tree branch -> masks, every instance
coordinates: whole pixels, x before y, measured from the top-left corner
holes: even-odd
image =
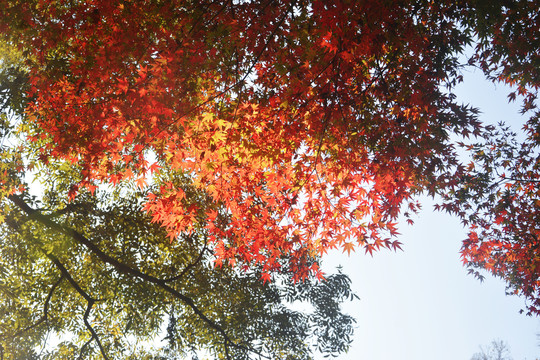
[[[43,314],[39,320],[35,323],[21,330],[20,330],[11,336],[9,337],[14,338],[18,337],[21,335],[29,331],[38,326],[42,323],[48,320],[48,309],[50,301],[55,290],[60,284],[64,278],[65,278],[63,273],[57,282],[55,282],[49,291],[48,295],[45,301],[44,306]]]
[[[89,322],[88,319],[91,310],[95,302],[94,298],[89,300],[87,300],[87,307],[83,317],[83,322],[84,320],[85,325],[91,334],[92,336],[86,344],[81,347],[81,351],[78,359],[82,359],[83,351],[86,346],[93,340],[91,339],[95,339],[101,352],[103,356],[106,360],[108,359],[104,351],[104,349],[101,343],[97,334]]]
[[[535,183],[540,183],[540,179],[521,179],[509,177],[505,177],[501,176],[502,181],[511,181],[518,182]]]
[[[205,251],[208,249],[206,239],[203,248],[200,252],[197,258],[186,266],[179,275],[170,278],[164,279],[162,280],[165,282],[169,282],[174,281],[180,279],[184,276],[194,267],[199,263],[200,263],[203,257]]]

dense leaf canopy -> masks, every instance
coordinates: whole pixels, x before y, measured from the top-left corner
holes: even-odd
[[[176,1],[102,1],[63,4],[39,1],[6,7],[26,38],[23,46],[32,47],[27,131],[42,163],[62,159],[80,167],[80,181],[73,186],[72,197],[82,186],[92,191],[101,182],[116,184],[122,181],[160,185],[149,194],[145,209],[174,237],[204,227],[219,259],[262,265],[267,272],[275,269],[282,254],[290,254],[297,263],[297,274],[318,269],[309,259],[339,245],[350,251],[354,242],[370,252],[381,247],[399,247],[391,237],[396,234],[395,221],[404,203],[417,209],[410,196],[426,189],[432,192],[454,180],[448,169],[456,167],[455,152],[449,140],[451,134],[480,133],[476,119],[441,86],[457,82],[457,55],[470,40],[458,19],[464,10],[448,4],[345,2],[217,2],[207,3]]]
[[[273,357],[304,357],[309,320],[318,323],[312,334],[326,351],[337,353],[347,348],[351,319],[340,313],[336,304],[351,296],[343,274],[319,284],[311,276],[320,275],[318,259],[330,249],[340,248],[349,253],[358,247],[371,254],[381,248],[398,249],[397,218],[418,211],[417,194],[440,196],[439,207],[457,215],[471,228],[461,254],[473,273],[484,268],[505,279],[512,291],[529,298],[528,311],[540,313],[540,233],[539,116],[535,106],[540,79],[539,1],[264,1],[96,0],[90,1],[0,0],[0,30],[4,51],[0,81],[3,140],[0,179],[5,233],[0,258],[6,283],[0,283],[1,297],[26,300],[6,303],[6,311],[19,311],[5,318],[3,339],[16,337],[25,328],[36,332],[31,346],[49,329],[77,334],[83,353],[94,347],[105,357],[108,351],[126,351],[120,335],[100,340],[99,333],[153,335],[167,313],[173,323],[187,320],[177,338],[183,350],[205,345],[218,356],[235,358],[259,353]],[[513,86],[510,100],[520,99],[529,118],[520,137],[509,130],[479,123],[475,108],[457,102],[453,91],[465,66],[480,67],[489,79]],[[278,305],[286,297],[312,301],[317,311],[333,311],[307,319]],[[32,175],[43,183],[40,203],[30,198],[24,175]],[[468,62],[463,57],[467,45],[474,48]],[[142,323],[144,309],[151,309],[147,324]],[[307,283],[287,283],[287,279],[304,279]],[[273,330],[291,328],[278,337]],[[232,311],[239,306],[248,313]],[[459,147],[471,156],[461,156]]]

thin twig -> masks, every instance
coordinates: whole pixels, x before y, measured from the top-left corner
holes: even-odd
[[[200,252],[197,258],[197,259],[186,266],[179,275],[169,278],[163,279],[164,282],[168,282],[175,281],[180,279],[187,274],[189,270],[190,270],[194,267],[199,263],[200,263],[202,259],[204,254],[208,248],[207,247],[207,242],[205,241],[203,248]]]
[[[9,338],[16,338],[38,326],[42,323],[48,321],[48,311],[49,303],[56,288],[57,288],[64,278],[64,275],[62,274],[58,281],[54,283],[49,292],[44,304],[43,314],[38,321],[31,325],[25,328],[18,331],[12,335],[9,336]],[[1,336],[0,338],[6,338],[5,336]]]

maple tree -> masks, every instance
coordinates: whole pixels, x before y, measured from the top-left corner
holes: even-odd
[[[396,220],[404,203],[413,211],[417,210],[413,195],[427,189],[434,193],[438,184],[454,181],[446,170],[456,162],[450,132],[466,136],[479,131],[479,123],[440,86],[451,81],[457,65],[456,55],[470,39],[458,29],[459,9],[443,2],[439,4],[382,4],[335,2],[270,2],[218,3],[101,1],[67,4],[38,1],[4,7],[30,35],[24,46],[34,48],[25,131],[39,152],[38,161],[46,164],[51,159],[61,159],[79,165],[81,178],[73,187],[72,197],[83,187],[93,191],[100,182],[113,184],[131,180],[144,189],[147,183],[160,185],[149,196],[145,208],[169,233],[172,238],[204,226],[219,262],[262,264],[266,280],[284,254],[291,254],[298,278],[317,271],[317,262],[309,260],[337,246],[351,252],[354,243],[370,253],[382,247],[398,248]]]
[[[494,128],[478,123],[475,109],[457,102],[452,90],[461,80],[459,57],[467,45],[477,44],[470,63],[483,69],[488,78],[515,86],[510,98],[524,97],[524,111],[534,111],[538,87],[538,1],[396,1],[211,1],[104,1],[66,2],[2,0],[0,10],[0,31],[27,52],[28,78],[27,108],[20,129],[30,141],[25,147],[29,165],[47,170],[65,164],[75,170],[65,196],[73,199],[107,185],[122,186],[125,192],[146,192],[145,210],[163,227],[174,244],[188,234],[205,233],[218,264],[237,265],[244,270],[260,266],[265,282],[280,270],[285,257],[296,280],[319,272],[317,258],[333,247],[351,251],[361,246],[367,254],[382,248],[398,248],[396,221],[399,215],[414,213],[418,208],[416,194],[443,195],[441,207],[460,216],[472,229],[463,249],[464,261],[473,268],[484,268],[507,280],[510,287],[533,302],[529,309],[538,313],[538,151],[538,113],[526,123],[525,141],[513,143],[504,132],[499,138]],[[474,158],[469,166],[457,155],[457,137]],[[5,195],[13,198],[15,185],[6,178]],[[466,143],[469,136],[486,139],[481,143]]]
[[[540,112],[537,106],[538,91],[540,86],[540,20],[539,16],[540,4],[535,1],[516,1],[487,4],[470,20],[477,30],[478,41],[475,54],[470,61],[480,67],[489,79],[507,84],[515,89],[507,97],[514,102],[518,96],[522,99],[522,113],[530,115],[520,134],[503,124],[486,126],[479,141],[459,144],[470,153],[471,161],[459,174],[460,183],[444,194],[441,208],[460,216],[465,224],[470,226],[469,236],[463,243],[462,256],[470,271],[482,279],[483,275],[478,270],[486,270],[506,281],[508,285],[508,293],[522,295],[527,299],[527,314],[540,314],[540,227],[540,154],[538,150],[540,145]]]

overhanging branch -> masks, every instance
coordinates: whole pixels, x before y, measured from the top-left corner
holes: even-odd
[[[128,266],[102,251],[96,244],[80,233],[75,230],[52,221],[49,217],[30,207],[20,196],[13,194],[8,197],[13,203],[34,220],[39,222],[49,228],[72,238],[89,250],[102,261],[114,267],[120,273],[133,276],[139,278],[157,286],[185,304],[204,322],[211,328],[218,332],[224,340],[226,358],[231,359],[228,350],[229,345],[247,351],[262,355],[257,351],[236,343],[228,336],[223,327],[206,316],[199,308],[191,298],[181,293],[171,286],[167,284],[167,280],[160,279],[148,274],[144,273],[138,269]],[[89,302],[94,299],[84,297]]]

